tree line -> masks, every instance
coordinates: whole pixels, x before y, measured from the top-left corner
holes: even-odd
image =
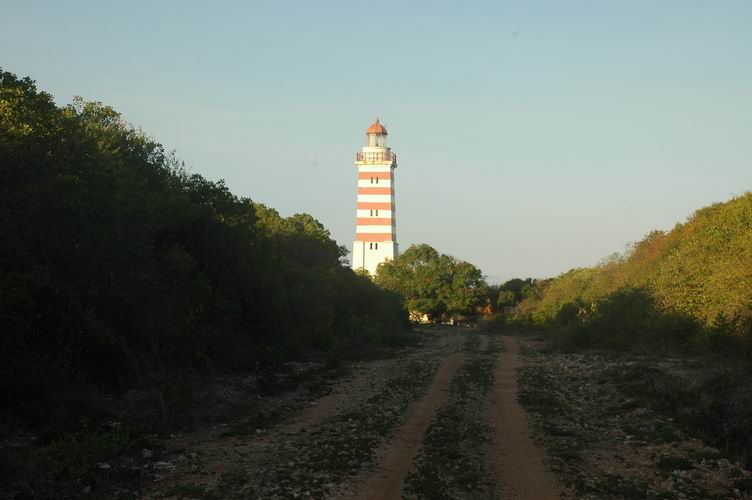
[[[145,388],[158,390],[168,402],[178,380],[195,375],[263,371],[316,350],[340,352],[404,341],[409,319],[398,295],[351,271],[342,261],[347,251],[337,245],[326,228],[307,213],[282,218],[275,210],[231,193],[223,182],[188,173],[180,160],[158,143],[130,125],[110,106],[78,99],[60,108],[30,80],[0,70],[0,342],[0,370],[2,411],[25,421],[65,426],[101,409],[101,398]]]
[[[561,340],[573,345],[628,349],[724,353],[735,357],[752,355],[752,192],[699,210],[684,223],[678,224],[670,231],[653,231],[623,254],[613,255],[595,267],[574,269],[553,279],[531,282],[532,287],[509,316],[510,321],[526,324],[557,327],[563,333]]]

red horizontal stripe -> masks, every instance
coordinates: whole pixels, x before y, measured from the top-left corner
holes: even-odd
[[[356,225],[393,225],[393,219],[389,218],[377,218],[357,218]]]
[[[365,210],[375,209],[392,210],[392,202],[357,202],[357,209],[367,209]]]
[[[359,187],[357,191],[358,194],[383,194],[387,195],[392,194],[391,187]]]
[[[394,236],[390,233],[357,233],[355,240],[358,241],[373,242],[392,241]]]
[[[368,179],[372,178],[387,179],[391,179],[391,172],[358,172],[358,179]]]

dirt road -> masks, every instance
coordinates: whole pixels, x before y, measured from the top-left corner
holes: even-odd
[[[401,497],[405,479],[422,442],[423,436],[428,428],[436,411],[444,404],[448,396],[448,388],[455,374],[464,361],[464,353],[454,353],[443,362],[436,375],[427,393],[415,406],[410,417],[400,430],[396,438],[380,453],[381,457],[376,472],[360,488],[358,499],[388,500]]]
[[[495,432],[490,458],[494,463],[496,490],[503,498],[537,499],[544,500],[558,498],[554,482],[543,465],[542,454],[530,437],[526,416],[516,397],[516,370],[521,364],[518,354],[519,348],[515,341],[509,337],[504,337],[504,351],[498,356],[496,372],[496,385],[489,395],[487,406],[491,409],[487,413],[489,421]],[[447,403],[452,378],[465,360],[465,353],[457,353],[445,359],[425,397],[417,404],[411,417],[382,455],[376,470],[359,488],[358,500],[370,499],[385,500],[402,498],[405,494],[405,480],[423,442],[424,437],[438,410]],[[475,353],[483,356],[489,349],[489,339],[487,335],[479,335],[479,340]]]
[[[323,357],[280,366],[277,372],[218,378],[197,390],[192,407],[163,435],[142,436],[130,443],[127,452],[95,464],[98,472],[81,486],[81,498],[218,499],[483,499],[715,498],[752,500],[752,473],[748,463],[717,437],[694,431],[683,413],[690,401],[676,398],[677,409],[665,408],[666,395],[699,377],[716,381],[715,360],[700,360],[582,352],[566,353],[551,349],[545,332],[519,332],[513,337],[471,328],[432,327],[413,332],[409,346],[364,354],[369,358],[339,363]]]
[[[136,496],[155,498],[346,498],[369,499],[426,498],[557,498],[555,484],[544,467],[543,455],[530,436],[525,413],[516,398],[517,369],[520,365],[517,345],[512,338],[482,334],[473,329],[439,328],[420,333],[423,343],[380,360],[354,363],[327,395],[307,399],[310,395],[281,395],[285,402],[264,401],[265,406],[292,408],[275,422],[262,426],[234,423],[185,434],[165,442],[165,448],[141,468],[154,483]],[[297,398],[305,403],[295,406],[288,402]],[[239,422],[257,421],[245,416]]]
[[[496,435],[493,456],[496,468],[499,488],[502,498],[549,500],[558,498],[557,490],[551,477],[544,465],[542,452],[533,441],[526,413],[517,400],[518,385],[517,380],[517,372],[522,364],[519,357],[519,345],[513,338],[506,336],[503,339],[505,351],[501,353],[496,370],[496,389],[492,397],[493,403],[493,420],[496,430]]]

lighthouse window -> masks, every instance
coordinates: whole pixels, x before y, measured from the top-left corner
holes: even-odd
[[[377,184],[379,183],[379,179],[380,178],[376,177],[375,182]]]
[[[375,212],[375,216],[379,217],[378,216],[378,209],[376,209]]]
[[[373,249],[373,243],[369,243],[369,249]]]
[[[375,249],[378,249],[378,243],[375,243]]]

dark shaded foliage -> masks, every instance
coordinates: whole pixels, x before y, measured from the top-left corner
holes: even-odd
[[[404,332],[408,317],[397,297],[341,265],[342,252],[324,227],[305,213],[286,218],[231,193],[224,184],[185,173],[181,163],[163,147],[123,122],[119,114],[107,106],[76,99],[73,105],[58,109],[49,95],[36,89],[34,82],[0,71],[0,343],[1,410],[23,421],[52,425],[51,431],[79,425],[82,414],[89,417],[108,413],[102,397],[122,394],[134,388],[157,391],[169,401],[170,389],[182,376],[263,370],[316,349],[340,350],[396,341]]]
[[[639,288],[623,288],[599,301],[596,306],[589,309],[579,300],[562,305],[557,314],[556,323],[564,329],[555,337],[560,346],[571,348],[585,348],[589,347],[624,350],[642,350],[674,352],[686,348],[692,338],[702,330],[697,321],[690,317],[673,311],[666,311],[660,308],[649,293]]]

